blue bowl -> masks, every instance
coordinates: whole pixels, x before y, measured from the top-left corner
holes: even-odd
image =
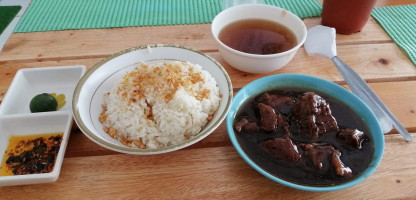
[[[322,192],[329,191],[334,191],[344,189],[355,185],[363,181],[373,173],[380,162],[382,158],[384,149],[384,137],[379,123],[371,110],[355,95],[346,89],[332,82],[315,77],[305,75],[293,74],[280,74],[261,78],[250,83],[237,92],[237,93],[233,99],[231,107],[226,119],[227,130],[232,143],[239,154],[247,163],[261,174],[274,181],[293,188],[302,190]],[[347,182],[332,186],[310,186],[293,183],[279,178],[271,174],[263,169],[258,165],[246,154],[237,140],[233,127],[233,122],[240,107],[248,100],[266,91],[274,90],[281,88],[297,88],[307,90],[315,91],[321,94],[334,98],[350,107],[357,115],[361,117],[368,127],[374,144],[374,151],[372,160],[367,169],[362,174]]]

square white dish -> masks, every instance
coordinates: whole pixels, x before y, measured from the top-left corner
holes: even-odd
[[[0,162],[2,162],[5,155],[5,152],[8,146],[10,136],[15,135],[13,136],[34,135],[41,134],[62,132],[63,136],[53,170],[49,173],[21,175],[7,176],[0,176],[0,187],[4,186],[23,185],[41,183],[53,182],[57,180],[59,176],[61,168],[73,121],[71,112],[58,112],[39,113],[22,115],[6,115],[0,116]]]
[[[65,111],[72,112],[72,98],[74,90],[79,80],[83,75],[85,73],[86,67],[82,65],[75,66],[64,66],[50,67],[32,68],[20,69],[16,74],[0,106],[0,115],[23,114],[30,113],[29,104],[31,99],[38,94],[43,93],[50,93],[63,94],[65,95],[66,103],[59,111]]]

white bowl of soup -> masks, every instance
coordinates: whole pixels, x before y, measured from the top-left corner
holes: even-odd
[[[261,4],[244,4],[229,8],[219,13],[214,19],[211,26],[212,33],[219,46],[218,47],[220,54],[227,63],[238,70],[251,73],[268,73],[279,69],[288,64],[295,55],[297,51],[303,44],[306,38],[307,32],[306,26],[301,19],[294,14],[284,9],[273,6]]]

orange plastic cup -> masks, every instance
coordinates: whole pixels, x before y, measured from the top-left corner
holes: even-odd
[[[322,19],[321,24],[327,26],[335,28],[337,33],[346,34],[346,35],[361,31],[367,22],[371,14],[373,8],[377,0],[323,0]]]

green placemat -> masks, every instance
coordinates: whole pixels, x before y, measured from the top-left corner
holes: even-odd
[[[21,6],[0,6],[0,36],[2,33],[14,18],[20,10],[21,8]]]
[[[404,6],[384,7],[374,8],[372,15],[380,24],[383,28],[390,36],[408,55],[415,66],[416,64],[416,5],[407,5],[409,6]]]
[[[30,6],[16,27],[15,32],[24,32],[47,31],[74,29],[104,28],[119,27],[141,26],[186,24],[207,23],[211,22],[215,16],[222,10],[222,4],[223,0],[122,0],[33,0]],[[321,4],[316,0],[265,0],[264,3],[281,7],[293,12],[302,18],[306,17],[319,16],[321,12]]]
[[[322,6],[323,5],[317,1],[319,0],[265,0],[264,2],[265,4],[274,5],[279,7],[284,8],[292,12],[301,18],[314,17],[321,16]]]

